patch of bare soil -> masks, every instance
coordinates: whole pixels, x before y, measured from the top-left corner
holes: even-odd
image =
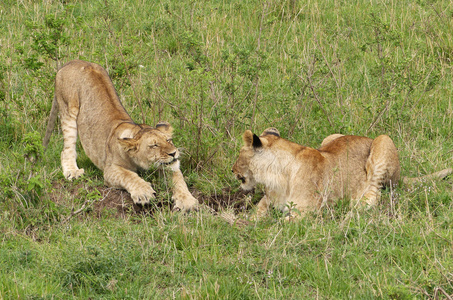
[[[217,212],[221,210],[228,209],[232,209],[235,213],[246,211],[250,209],[252,205],[252,199],[254,192],[246,192],[241,190],[234,192],[229,188],[224,188],[218,193],[210,195],[203,194],[197,191],[192,191],[193,196],[199,200],[200,204],[205,205]]]
[[[161,201],[157,200],[151,204],[143,206],[134,204],[128,192],[124,190],[109,188],[104,186],[98,187],[92,186],[82,183],[76,184],[65,181],[55,181],[52,185],[52,190],[50,194],[51,200],[57,204],[72,207],[74,213],[78,211],[84,203],[86,208],[83,212],[91,211],[98,217],[107,212],[111,213],[114,212],[115,216],[121,218],[128,215],[141,214],[151,214],[158,209],[173,206],[167,201]],[[209,207],[214,213],[224,209],[231,209],[236,213],[245,211],[251,208],[253,192],[238,191],[234,192],[229,188],[225,188],[218,193],[211,195],[207,195],[195,190],[191,191],[194,197],[198,199],[201,205]]]

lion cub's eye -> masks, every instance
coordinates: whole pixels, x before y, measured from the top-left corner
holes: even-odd
[[[151,145],[147,146],[152,149],[156,148],[159,146],[156,144]]]
[[[167,142],[171,144],[173,144],[172,139],[168,139]]]

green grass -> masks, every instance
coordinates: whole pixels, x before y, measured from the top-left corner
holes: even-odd
[[[384,192],[381,203],[374,211],[351,211],[346,200],[295,223],[284,223],[277,211],[261,222],[231,226],[222,218],[203,211],[186,216],[170,214],[168,186],[160,170],[142,174],[157,189],[160,208],[151,215],[128,213],[121,219],[109,208],[99,214],[89,210],[66,221],[72,210],[101,199],[97,191],[103,187],[102,175],[81,150],[77,161],[87,175],[74,182],[64,182],[59,162],[62,142],[61,129],[55,130],[46,152],[39,146],[50,109],[57,66],[76,58],[103,64],[110,74],[124,105],[135,121],[153,124],[165,119],[175,127],[174,143],[183,149],[182,168],[190,188],[204,197],[238,189],[239,184],[229,172],[241,145],[241,135],[246,128],[258,133],[271,126],[279,129],[283,137],[316,148],[325,136],[334,133],[374,136],[389,134],[399,150],[403,176],[417,176],[452,166],[453,6],[448,0],[388,1],[248,1],[24,1],[2,1],[0,12],[0,299],[133,298],[233,299],[370,298],[401,299],[425,298],[444,299],[453,294],[452,179]],[[245,219],[251,211],[245,210],[238,216]]]
[[[288,224],[268,218],[257,226],[231,227],[217,217],[201,213],[183,217],[165,213],[154,218],[83,220],[74,221],[66,226],[56,226],[27,235],[23,234],[7,235],[0,252],[0,260],[3,266],[0,272],[0,289],[4,298],[58,297],[153,298],[185,297],[190,298],[284,298],[297,299],[303,296],[329,298],[409,298],[413,295],[433,294],[436,287],[451,292],[450,271],[453,266],[451,258],[451,213],[446,211],[437,217],[436,228],[423,214],[413,218],[389,218],[377,211],[347,218],[338,214],[334,220],[327,216],[309,217],[301,222]]]

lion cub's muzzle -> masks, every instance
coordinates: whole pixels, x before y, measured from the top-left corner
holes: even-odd
[[[239,171],[236,165],[234,165],[232,170],[237,180],[239,180],[241,183],[241,188],[245,191],[249,191],[253,189],[255,187],[256,183],[254,179],[253,175],[250,171],[246,171],[245,174]]]
[[[175,151],[171,153],[167,153],[169,157],[173,158],[169,161],[167,162],[161,162],[162,165],[171,165],[178,161],[179,156],[177,151]]]
[[[175,157],[174,159],[168,162],[164,162],[161,164],[166,165],[171,165],[178,161],[177,157],[176,159]]]
[[[233,167],[232,171],[235,175],[235,177],[239,180],[244,184],[245,184],[246,180],[245,176],[244,176],[241,174],[235,171],[235,167]]]
[[[244,184],[246,182],[246,178],[243,176],[239,174],[238,175],[237,173],[236,178],[242,182]]]

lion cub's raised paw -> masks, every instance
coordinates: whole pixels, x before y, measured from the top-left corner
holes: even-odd
[[[181,194],[177,196],[173,196],[172,198],[173,198],[175,204],[172,210],[172,211],[176,212],[181,211],[181,212],[196,211],[198,210],[198,205],[199,203],[197,199],[195,198],[189,193],[190,194]]]
[[[143,205],[149,203],[151,199],[155,199],[156,197],[156,193],[149,183],[144,182],[146,183],[145,184],[141,185],[133,190],[131,193],[131,197],[134,203]]]

